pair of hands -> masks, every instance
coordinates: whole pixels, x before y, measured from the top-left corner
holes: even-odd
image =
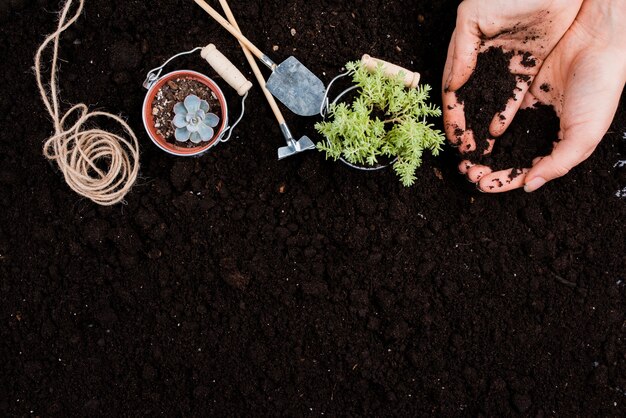
[[[556,143],[551,155],[534,159],[533,168],[525,168],[522,174],[492,190],[495,179],[506,177],[511,171],[494,172],[488,167],[463,161],[458,168],[482,191],[504,192],[522,187],[528,192],[536,191],[547,182],[564,175],[591,155],[609,128],[617,109],[622,91],[626,82],[626,0],[465,0],[458,8],[457,26],[451,40],[443,81],[444,122],[447,138],[463,152],[473,151],[476,147],[471,130],[465,130],[466,125],[463,105],[457,102],[456,92],[467,82],[475,69],[478,55],[491,47],[500,47],[505,51],[522,51],[531,53],[536,62],[534,68],[522,65],[520,55],[514,55],[510,63],[510,69],[513,74],[531,76],[532,84],[521,82],[502,114],[505,118],[503,124],[499,114],[495,115],[490,126],[490,133],[494,139],[503,134],[520,108],[531,107],[538,102],[552,105],[561,119],[560,141]],[[458,137],[458,127],[465,132]],[[540,89],[547,83],[551,89]]]

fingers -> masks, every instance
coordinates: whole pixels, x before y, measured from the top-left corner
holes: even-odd
[[[466,123],[463,104],[459,103],[454,92],[444,92],[443,97],[444,117],[444,126],[446,135],[450,143],[454,146],[460,146],[463,141],[466,127]]]
[[[465,159],[459,166],[459,171],[467,177],[468,181],[475,183],[480,191],[487,193],[501,193],[524,187],[526,175],[531,169],[511,169],[494,172],[490,167],[482,165],[477,165]]]
[[[472,131],[467,129],[463,103],[459,103],[455,92],[449,91],[443,93],[444,119],[444,127],[446,135],[451,145],[459,148],[459,152],[464,153],[472,152],[476,150],[476,144]]]
[[[507,130],[521,106],[523,105],[526,94],[532,84],[533,77],[526,75],[517,76],[517,85],[513,97],[508,100],[504,111],[495,115],[490,125],[490,132],[492,136],[497,137],[501,136]]]
[[[467,176],[468,180],[474,183],[478,183],[481,179],[488,175],[492,173],[492,169],[487,166],[481,165],[475,165],[467,171]]]
[[[504,111],[495,115],[490,126],[490,132],[492,136],[497,137],[501,136],[508,128],[512,122],[516,114],[521,107],[529,107],[524,106],[527,94],[533,84],[534,79],[543,64],[543,61],[527,53],[523,54],[518,53],[513,56],[509,66],[511,73],[516,75],[517,79],[516,87],[513,93],[513,97],[508,100]]]
[[[468,160],[463,160],[458,166],[459,173],[466,175],[468,172],[475,164]]]
[[[445,66],[442,84],[443,96],[443,105],[444,129],[449,142],[452,146],[457,147],[461,145],[466,125],[465,123],[464,108],[463,104],[459,103],[455,92],[449,90],[447,83],[451,74],[454,54],[456,35],[456,29],[451,38],[448,51],[447,60]]]
[[[509,169],[490,173],[484,176],[478,181],[478,189],[486,193],[502,193],[511,191],[523,187],[525,183],[525,179],[530,169],[524,169],[520,170],[516,169]]]
[[[508,100],[504,111],[500,112],[493,117],[489,127],[491,136],[496,138],[502,135],[509,127],[519,109],[523,106],[525,97],[529,90],[534,78],[532,74],[536,72],[542,63],[539,59],[526,57],[520,54],[516,54],[513,58],[510,65],[511,70],[517,77],[517,83],[512,97]],[[452,90],[444,91],[444,99],[446,126],[446,132],[449,139],[453,145],[461,147],[461,152],[473,152],[476,148],[476,144],[472,135],[462,135],[461,131],[465,131],[466,127],[464,111],[463,105],[457,102],[456,94]],[[529,60],[530,58],[536,67],[530,68],[524,67],[523,60]],[[490,153],[489,149],[486,154]]]
[[[496,138],[502,135],[510,125],[515,115],[521,107],[533,107],[538,100],[532,95],[528,93],[536,72],[543,62],[535,58],[518,54],[513,57],[510,66],[511,71],[517,75],[517,83],[514,95],[507,103],[505,110],[495,115],[490,126],[490,133],[492,137]],[[459,166],[459,171],[466,176],[469,181],[477,184],[479,190],[489,193],[500,193],[523,187],[525,183],[525,178],[530,169],[519,170],[511,169],[494,172],[490,167],[465,160]],[[456,94],[451,91],[444,93],[444,103],[446,111],[444,118],[448,136],[455,145],[459,146],[461,154],[476,151],[476,145],[472,131],[467,131],[463,105],[457,102]],[[495,141],[494,139],[488,139],[489,145],[483,154],[490,154],[493,149]],[[529,68],[528,63],[524,64],[523,60],[532,60],[533,67]]]

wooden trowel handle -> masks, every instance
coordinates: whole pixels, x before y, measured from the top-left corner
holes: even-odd
[[[266,55],[253,44],[235,28],[218,12],[203,0],[193,0],[202,8],[216,21],[228,31],[237,39],[247,47],[258,59],[261,59]]]
[[[218,49],[212,43],[202,49],[201,55],[225,81],[234,89],[235,89],[240,96],[244,96],[250,89],[253,85]]]
[[[407,88],[415,88],[419,85],[420,77],[419,73],[410,71],[402,67],[373,57],[367,54],[363,55],[361,62],[370,71],[374,72],[381,63],[383,66],[385,75],[389,77],[396,77],[400,72],[404,73],[404,83]]]
[[[240,42],[244,54],[257,79],[262,91],[264,94],[271,108],[275,115],[278,122],[281,126],[286,123],[284,117],[275,99],[267,89],[265,79],[261,71],[252,54],[245,45],[244,43]],[[232,25],[235,28],[240,31],[239,26],[232,12],[227,0],[220,0],[220,3],[225,13],[228,20]]]

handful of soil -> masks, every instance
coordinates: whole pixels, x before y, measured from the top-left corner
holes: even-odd
[[[466,84],[456,92],[458,101],[464,104],[467,129],[473,132],[477,147],[475,151],[464,156],[474,163],[489,166],[495,171],[511,168],[519,169],[531,167],[533,159],[550,153],[553,143],[557,141],[560,127],[560,121],[552,106],[538,105],[532,108],[520,110],[506,132],[496,140],[493,151],[490,155],[483,155],[488,146],[488,139],[490,139],[489,127],[495,115],[505,110],[507,102],[514,96],[518,81],[531,82],[529,76],[512,74],[509,69],[510,60],[514,55],[513,51],[506,53],[500,48],[492,47],[483,53],[479,54],[476,69]],[[528,59],[529,53],[520,53],[523,57],[522,64],[529,66],[537,65],[534,60]]]
[[[496,140],[492,153],[481,157],[481,163],[488,166],[496,171],[512,168],[519,169],[532,167],[532,161],[537,157],[549,155],[553,147],[553,143],[557,141],[560,128],[560,120],[552,106],[539,104],[532,108],[519,110],[512,123],[504,134]]]

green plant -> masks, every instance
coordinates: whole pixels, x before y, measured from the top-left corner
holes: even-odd
[[[424,150],[429,150],[434,156],[438,155],[444,142],[444,136],[441,131],[433,129],[433,125],[426,122],[426,117],[441,117],[441,110],[436,106],[428,103],[431,86],[421,85],[414,89],[405,88],[402,73],[395,78],[386,76],[381,65],[375,72],[370,72],[359,62],[349,62],[346,67],[358,89],[357,96],[350,105],[343,103],[331,104],[329,108],[329,121],[317,123],[315,127],[328,140],[318,143],[317,148],[326,153],[327,158],[337,159],[342,158],[353,164],[364,166],[375,166],[380,156],[396,158],[393,168],[405,186],[412,186],[416,179],[416,169],[421,166]]]

